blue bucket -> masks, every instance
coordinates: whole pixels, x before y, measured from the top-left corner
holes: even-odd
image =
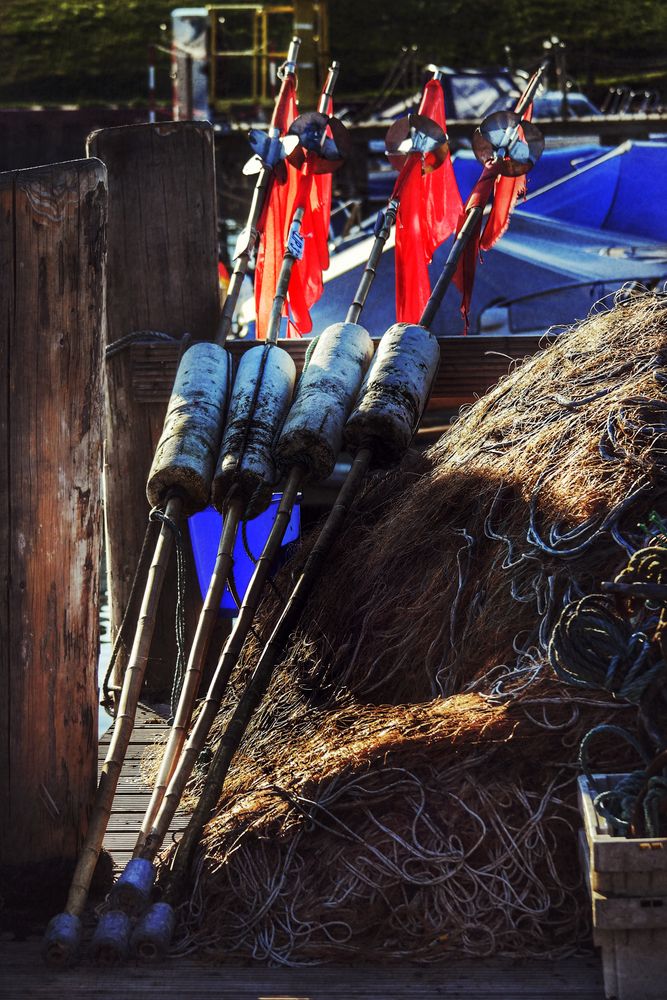
[[[273,493],[269,508],[245,524],[245,539],[252,558],[247,553],[241,526],[235,543],[233,556],[234,560],[233,571],[234,581],[239,598],[243,600],[258,558],[262,551],[274,522],[282,493]],[[222,517],[213,506],[193,515],[188,522],[192,546],[199,583],[203,599],[207,591],[215,564],[223,522]],[[283,539],[281,557],[284,557],[284,547],[298,539],[300,532],[300,508],[296,502]],[[220,605],[221,615],[235,617],[239,610],[227,584]]]

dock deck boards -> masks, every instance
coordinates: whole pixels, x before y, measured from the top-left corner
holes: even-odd
[[[115,870],[121,870],[130,859],[141,819],[150,799],[150,790],[142,779],[142,760],[147,750],[156,743],[163,742],[166,730],[166,723],[160,716],[141,705],[137,712],[137,718],[119,782],[111,816],[103,846],[113,858]],[[101,768],[111,737],[111,729],[100,738],[99,751],[99,768]],[[182,813],[177,813],[170,828],[172,834],[184,829],[188,818]]]
[[[331,965],[301,968],[269,968],[257,965],[208,966],[190,959],[173,959],[156,968],[130,964],[114,970],[93,968],[84,961],[73,969],[59,972],[47,968],[40,962],[40,940],[34,937],[22,942],[0,940],[0,1000],[48,1000],[65,997],[81,1000],[132,1000],[149,997],[161,1000],[170,997],[225,1000],[419,1000],[566,1000],[604,1000],[600,961],[594,956],[555,961],[519,961],[456,959],[433,967],[408,963],[377,965]],[[141,708],[119,784],[105,844],[118,869],[130,857],[140,817],[150,795],[141,778],[140,761],[147,747],[163,736],[165,724],[159,716]],[[108,734],[100,740],[99,756],[101,765],[109,740]],[[187,819],[183,814],[176,817],[172,830],[182,829]]]

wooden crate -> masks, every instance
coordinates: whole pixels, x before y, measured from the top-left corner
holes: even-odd
[[[582,776],[578,780],[579,805],[584,823],[584,830],[591,857],[591,882],[593,890],[608,896],[667,897],[667,838],[626,838],[612,835],[607,821],[594,810],[593,801],[597,792],[611,788],[621,775],[595,775],[596,791],[592,788],[587,778]]]
[[[579,779],[579,799],[584,825],[579,838],[580,855],[592,906],[594,942],[601,950],[605,995],[610,1000],[664,1000],[667,991],[667,839],[657,838],[645,840],[612,836],[606,821],[593,808],[595,792],[586,778]],[[595,775],[598,790],[612,787],[617,775]]]

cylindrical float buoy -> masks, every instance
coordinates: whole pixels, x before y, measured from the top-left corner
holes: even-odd
[[[354,452],[364,446],[372,447],[373,463],[376,467],[389,467],[399,462],[411,442],[426,404],[439,361],[438,339],[421,325],[398,323],[389,328],[382,337],[372,364],[361,388],[357,402],[344,430],[345,447]]]
[[[128,956],[132,926],[130,917],[125,913],[119,910],[108,910],[103,914],[98,923],[90,947],[90,956],[95,964],[106,966],[113,966],[118,964]]]
[[[229,412],[212,487],[213,503],[221,510],[232,489],[239,490],[246,504],[251,504],[253,517],[268,507],[277,475],[273,454],[273,447],[286,415],[292,398],[296,376],[295,363],[287,352],[272,344],[268,343],[252,349],[243,355],[237,371],[229,408]]]
[[[150,471],[147,486],[147,496],[152,508],[161,504],[170,491],[177,491],[183,500],[183,511],[187,516],[208,505],[211,483],[223,428],[230,372],[230,357],[223,347],[215,343],[199,342],[189,348],[183,356],[178,369],[163,428]]]
[[[320,336],[298,386],[295,401],[287,418],[276,447],[276,457],[283,470],[299,464],[304,467],[309,478],[320,481],[330,475],[341,447],[343,428],[373,354],[373,346],[370,334],[361,326],[354,323],[337,323],[327,328]]]
[[[148,963],[157,961],[165,955],[169,947],[175,924],[175,912],[169,903],[159,902],[154,903],[134,929],[131,941],[131,947],[134,954],[140,961]]]
[[[113,887],[110,894],[111,908],[121,910],[133,918],[139,917],[149,905],[155,877],[155,867],[149,862],[140,858],[132,858]]]
[[[52,918],[47,927],[42,947],[43,960],[50,966],[64,968],[73,964],[78,957],[82,939],[82,923],[79,916],[64,912]]]

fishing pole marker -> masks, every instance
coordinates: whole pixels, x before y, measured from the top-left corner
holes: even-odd
[[[299,138],[295,135],[289,135],[281,137],[279,129],[272,126],[267,133],[253,128],[248,132],[248,140],[254,154],[245,164],[242,171],[244,175],[249,176],[259,173],[261,169],[275,170],[279,180],[283,181],[286,175],[283,161],[293,154],[299,144]],[[278,170],[282,165],[282,170]]]
[[[484,165],[494,165],[500,175],[515,177],[527,173],[535,164],[542,154],[544,147],[544,137],[538,127],[515,112],[499,111],[486,117],[473,135],[472,144],[474,153],[478,161]]]
[[[335,172],[350,155],[352,146],[350,137],[346,128],[338,118],[316,111],[304,113],[294,120],[288,131],[288,137],[296,140],[296,146],[288,158],[289,162],[299,170],[304,164],[308,152],[316,155],[309,160],[312,173],[318,174]]]
[[[440,126],[428,116],[412,113],[395,122],[389,129],[385,137],[386,153],[390,164],[397,170],[401,169],[410,155],[419,153],[422,163],[422,173],[429,173],[438,168],[445,160],[449,149],[448,136]]]
[[[244,175],[253,175],[260,172],[263,168],[270,171],[276,171],[278,178],[282,183],[286,177],[283,161],[295,151],[299,139],[292,136],[281,136],[280,129],[273,119],[267,133],[257,129],[250,129],[248,133],[248,140],[254,155],[245,164],[242,171]],[[286,60],[278,70],[278,77],[284,82],[290,76],[295,74],[300,43],[300,39],[294,35],[291,41]]]

